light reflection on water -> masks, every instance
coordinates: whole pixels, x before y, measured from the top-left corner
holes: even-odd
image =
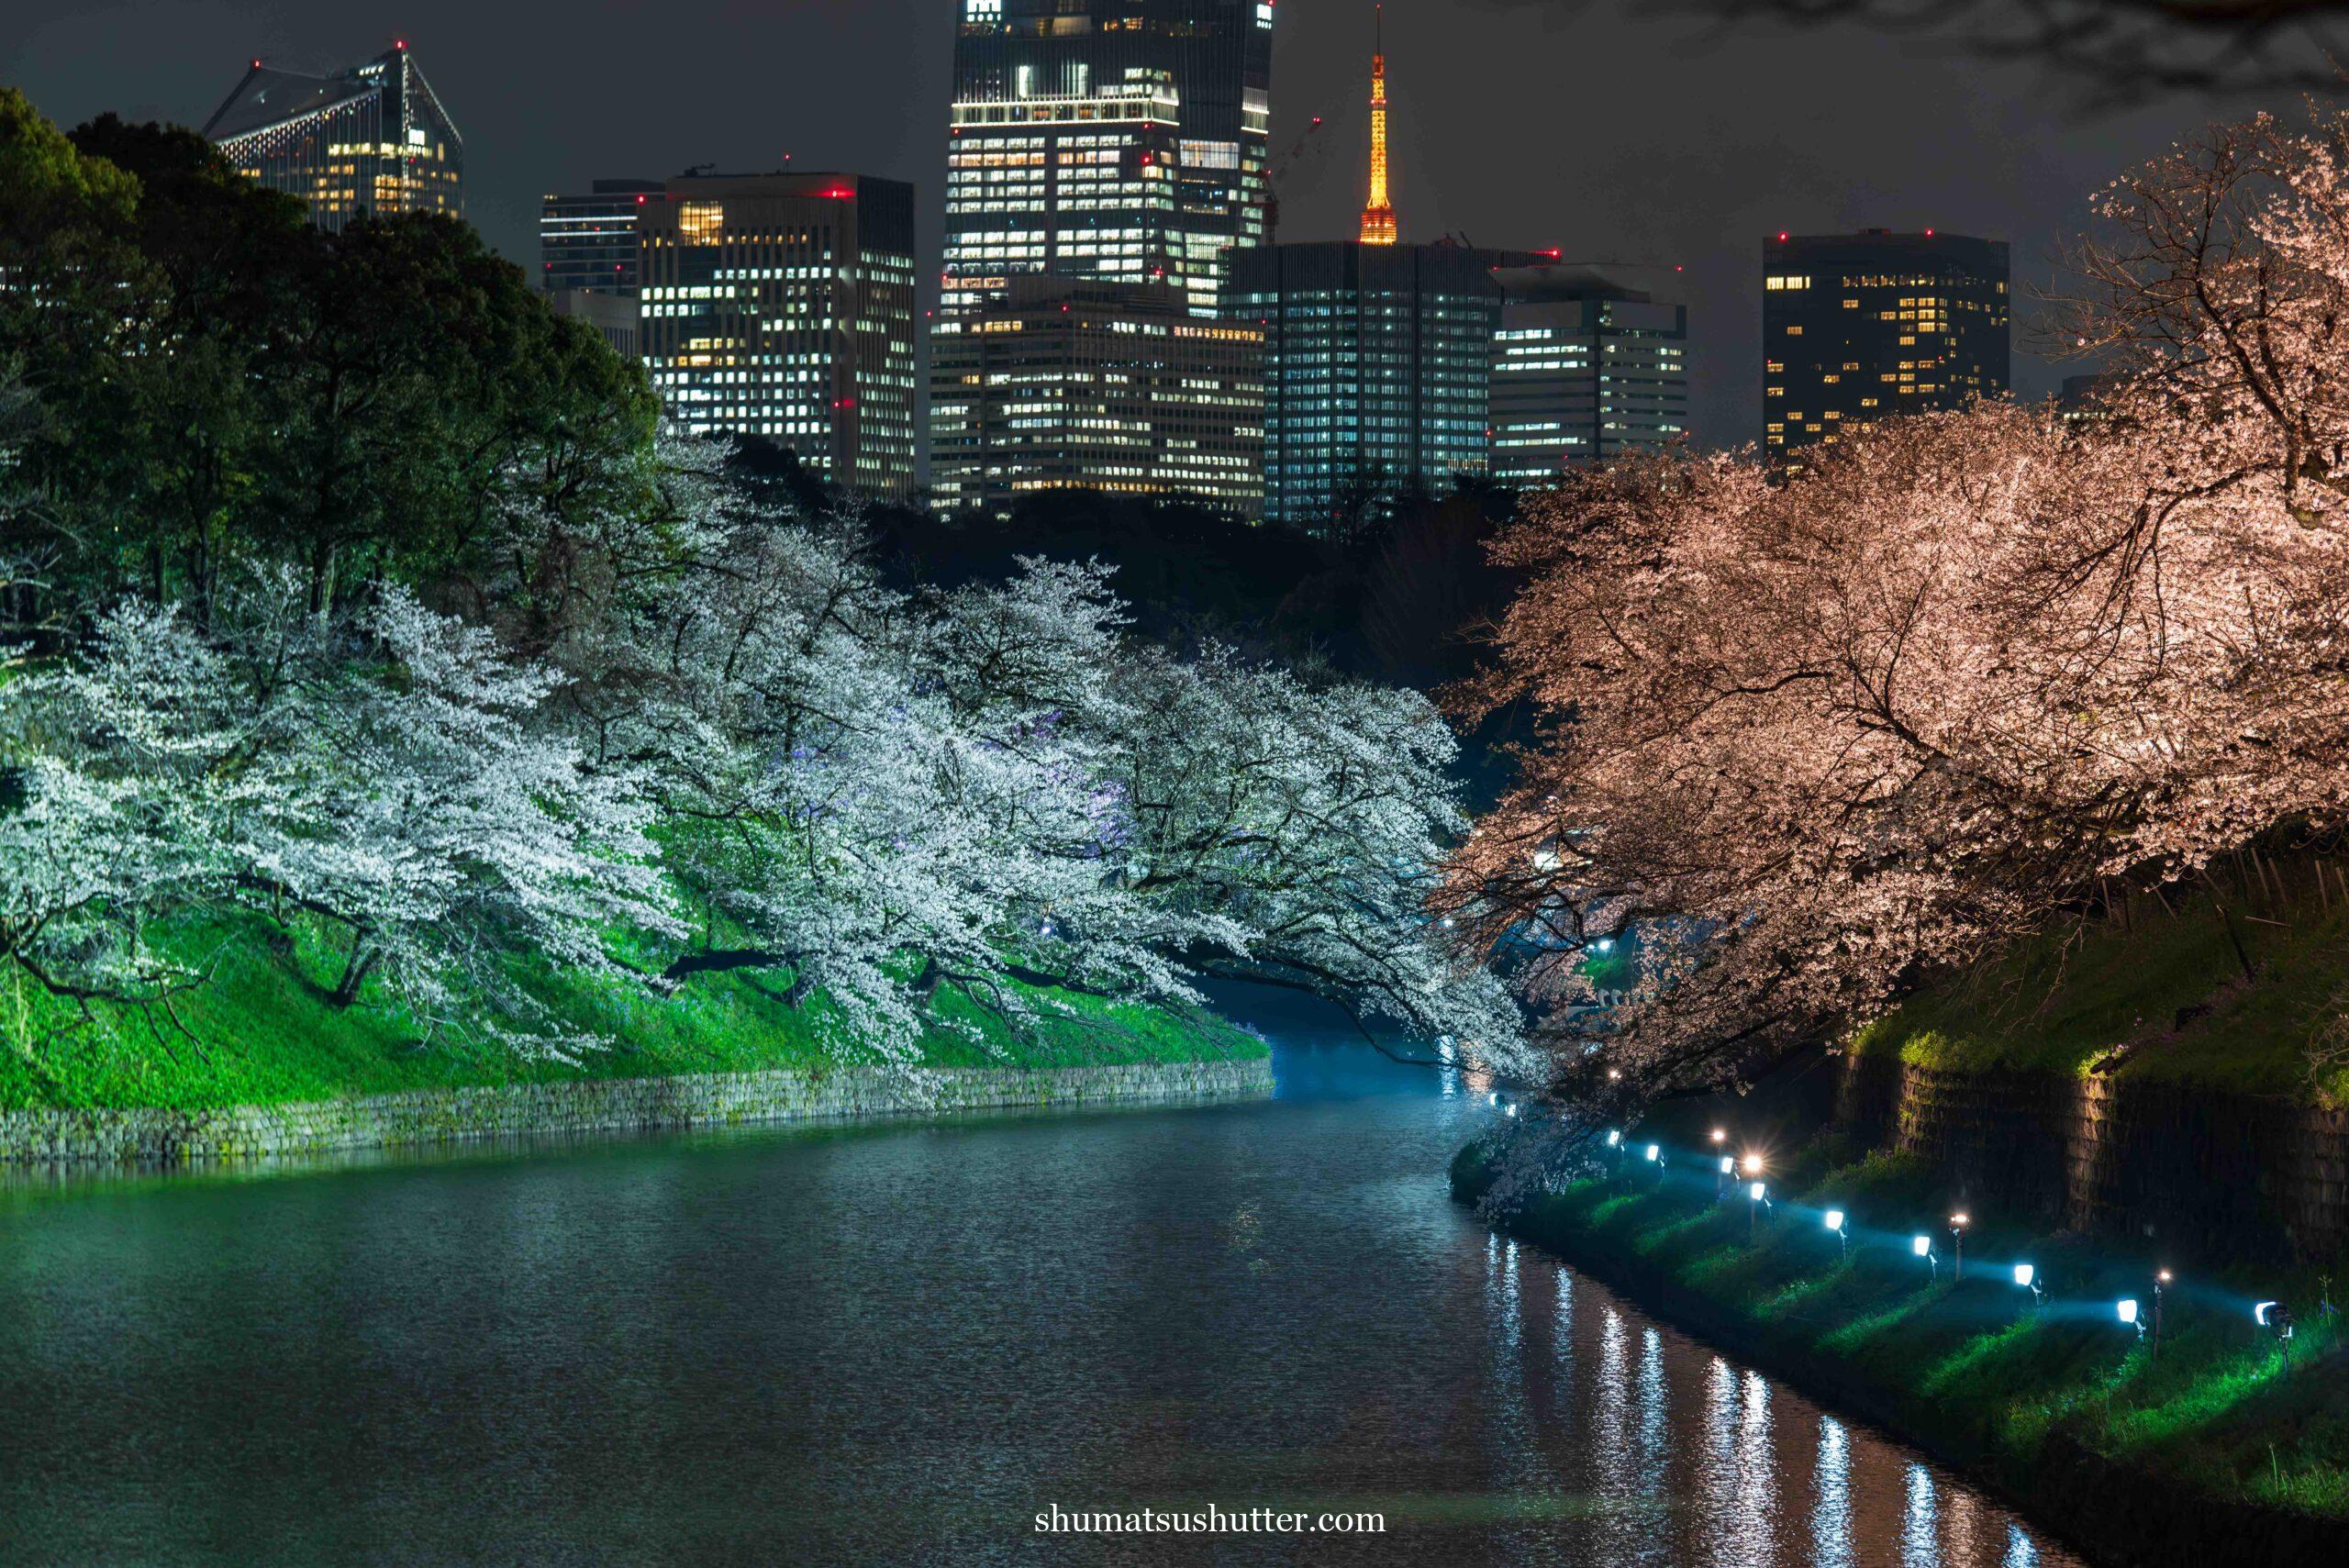
[[[1965,1485],[1682,1335],[1448,1203],[1440,1171],[1487,1107],[1436,1073],[1288,1033],[1278,1062],[1284,1097],[1268,1105],[621,1144],[244,1182],[137,1183],[7,1199],[0,1225],[0,1561],[171,1562],[1395,1563],[1773,1568],[2071,1562]],[[1039,1509],[1206,1506],[1383,1510],[1385,1536],[1108,1540],[1035,1535]]]

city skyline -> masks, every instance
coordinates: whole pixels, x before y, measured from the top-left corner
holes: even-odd
[[[1713,32],[1699,19],[1631,17],[1618,8],[1397,2],[1386,6],[1395,173],[1407,242],[1463,231],[1475,243],[1557,246],[1564,260],[1686,267],[1668,285],[1712,356],[1692,397],[1690,426],[1706,445],[1760,439],[1760,298],[1753,248],[1765,233],[1939,228],[2008,239],[2014,251],[2018,394],[2050,394],[2075,367],[2035,361],[2022,334],[2056,241],[2086,225],[2086,195],[2120,168],[2154,154],[2185,127],[2239,106],[2188,100],[2126,115],[2082,118],[2063,87],[2033,71],[1855,30]],[[113,27],[62,0],[29,0],[0,53],[0,73],[67,124],[106,111],[200,126],[250,58],[314,72],[376,54],[404,35],[421,51],[467,135],[466,213],[496,249],[535,275],[540,198],[620,172],[660,178],[698,162],[735,168],[846,168],[913,182],[918,190],[918,255],[937,256],[956,0],[875,0],[862,6],[671,6],[659,18],[673,58],[701,60],[671,80],[643,69],[641,13],[576,15],[558,32],[439,0],[412,0],[394,14],[327,17],[284,0],[142,6],[139,28]],[[1333,121],[1280,184],[1284,239],[1352,238],[1368,178],[1363,105],[1371,6],[1357,0],[1277,0],[1272,144],[1277,157],[1318,114]],[[627,112],[592,111],[600,93]]]

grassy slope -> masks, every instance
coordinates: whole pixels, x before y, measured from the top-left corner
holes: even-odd
[[[371,988],[357,1006],[339,1010],[326,999],[334,960],[303,932],[290,953],[273,952],[255,922],[184,933],[173,944],[184,959],[211,961],[212,981],[174,999],[171,1009],[78,1008],[0,980],[0,1108],[32,1106],[209,1107],[466,1084],[805,1067],[860,1058],[828,1039],[822,1002],[794,1010],[751,973],[698,975],[671,1000],[643,999],[556,977],[538,989],[562,1018],[599,1029],[618,1043],[576,1065],[525,1059],[500,1048],[449,1043],[419,1050],[410,1019]],[[953,995],[941,995],[941,1014],[977,1024],[980,1040],[940,1028],[922,1042],[926,1064],[1043,1066],[1264,1055],[1263,1042],[1208,1013],[1185,1015],[1059,993],[1036,999],[1064,1011],[1025,1040]]]
[[[1918,1065],[1965,1071],[2009,1070],[2081,1075],[2125,1041],[2118,1075],[2194,1083],[2242,1093],[2349,1098],[2349,1070],[2335,1069],[2312,1084],[2304,1054],[2310,1039],[2326,1019],[2349,1008],[2349,921],[2339,895],[2321,902],[2314,895],[2311,869],[2305,862],[2281,867],[2290,896],[2251,899],[2241,885],[2228,889],[2236,929],[2258,974],[2243,984],[2239,961],[2208,893],[2170,896],[2175,914],[2142,900],[2128,922],[2103,919],[2029,943],[1908,1003],[1859,1033],[1854,1050],[1891,1053]],[[2179,1022],[2181,1009],[2203,1010]]]
[[[1928,1175],[1910,1161],[1881,1154],[1839,1165],[1850,1151],[1818,1146],[1779,1182],[1798,1195],[1750,1242],[1745,1203],[1715,1204],[1710,1179],[1691,1173],[1658,1193],[1645,1181],[1585,1180],[1533,1201],[1511,1227],[1671,1308],[1696,1303],[1698,1323],[1818,1384],[1855,1393],[1909,1435],[1992,1468],[2021,1496],[2048,1498],[2049,1473],[2079,1451],[2109,1461],[2158,1492],[2349,1525],[2349,1363],[2339,1326],[2320,1321],[2313,1280],[2184,1281],[2170,1293],[2158,1359],[2117,1323],[2110,1304],[2126,1295],[2150,1299],[2149,1263],[2092,1252],[2075,1241],[1985,1229],[1968,1238],[1966,1282],[1931,1284],[1903,1246],[1908,1225],[1924,1226],[1938,1212]],[[2290,1375],[2280,1376],[2277,1347],[2252,1331],[2252,1290],[2290,1299],[2303,1310]],[[1880,1228],[1856,1237],[1850,1262],[1841,1262],[1819,1214],[1838,1206]],[[2052,1282],[2053,1304],[2038,1313],[1998,1268],[2032,1259]],[[1464,1192],[1477,1190],[1482,1163],[1473,1145],[1453,1171]]]

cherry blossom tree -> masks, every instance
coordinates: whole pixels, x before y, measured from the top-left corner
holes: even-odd
[[[2349,806],[2349,713],[2338,700],[2349,575],[2341,525],[2349,441],[2343,323],[2349,320],[2349,128],[2334,117],[2295,132],[2268,118],[2215,131],[2108,189],[2061,319],[2066,343],[2116,366],[2101,417],[2077,424],[2006,405],[1897,421],[1825,450],[1814,474],[1776,485],[1751,455],[1640,457],[1531,499],[1498,556],[1532,577],[1498,633],[1490,673],[1457,695],[1468,714],[1523,699],[1546,717],[1513,791],[1453,859],[1442,906],[1485,949],[1518,946],[1530,989],[1552,1005],[1585,993],[1580,959],[1598,941],[1641,937],[1641,995],[1594,1037],[1559,1030],[1561,1071],[1602,1063],[1633,1090],[1723,1079],[1779,1048],[1861,1020],[1909,984],[2076,908],[2110,878],[2162,885],[2278,825],[2331,831]]]

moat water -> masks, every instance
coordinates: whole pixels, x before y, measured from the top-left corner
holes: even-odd
[[[1948,1565],[2063,1563],[2076,1561],[1962,1480],[1669,1328],[1533,1249],[1495,1238],[1446,1197],[1444,1164],[1491,1109],[1458,1075],[1389,1062],[1330,1023],[1242,1000],[1275,1038],[1279,1094],[1268,1103],[559,1145],[295,1172],[15,1185],[0,1191],[0,1562],[39,1563],[1257,1563]],[[1385,1533],[1113,1537],[1038,1533],[1038,1513],[1196,1509],[1383,1514]]]

